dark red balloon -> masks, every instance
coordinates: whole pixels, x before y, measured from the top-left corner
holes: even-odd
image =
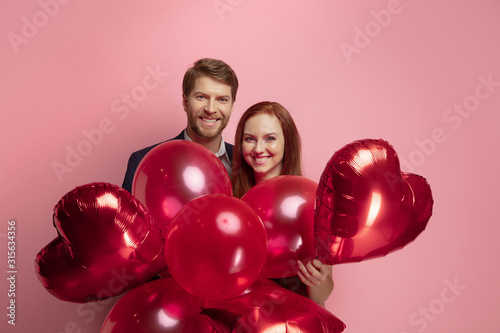
[[[297,275],[297,260],[306,260],[314,257],[314,206],[317,187],[317,183],[305,177],[286,175],[271,178],[260,183],[249,190],[241,199],[246,202],[255,210],[263,222],[268,236],[268,254],[266,264],[261,272],[262,276],[270,278],[282,278]]]
[[[52,294],[62,300],[76,302],[85,302],[105,299],[125,292],[149,280],[156,274],[166,268],[163,246],[164,242],[158,227],[143,205],[128,192],[115,185],[104,183],[94,183],[78,187],[66,194],[55,206],[53,220],[59,235],[36,255],[36,273],[43,286]]]
[[[345,325],[342,321],[325,309],[311,300],[270,282],[259,280],[252,286],[251,291],[241,296],[231,299],[220,301],[215,301],[202,307],[202,313],[210,322],[217,332],[231,333],[240,332],[266,333],[271,332],[293,332],[336,333],[344,331]]]
[[[113,307],[108,314],[102,326],[101,333],[147,333],[151,332],[160,333],[209,333],[216,332],[200,312],[204,301],[188,293],[171,278],[166,278],[149,282],[138,287],[123,296]]]
[[[171,274],[182,287],[195,296],[205,299],[219,299],[230,298],[240,294],[257,279],[266,259],[267,251],[267,240],[265,228],[258,216],[248,204],[237,198],[219,194],[212,194],[195,199],[184,206],[175,217],[166,233],[165,246],[166,259]]]
[[[161,144],[152,149],[144,158],[139,165],[135,174],[132,185],[132,192],[147,208],[158,224],[164,235],[175,215],[183,206],[192,200],[206,194],[221,194],[232,195],[232,189],[228,173],[220,160],[211,152],[201,145],[194,142],[182,140],[173,140]]]
[[[318,259],[329,264],[335,264],[349,262],[358,262],[366,259],[384,256],[391,252],[400,249],[413,240],[424,230],[432,213],[433,200],[429,185],[423,177],[411,174],[401,173],[398,157],[392,146],[384,140],[371,140],[367,139],[353,142],[336,152],[329,161],[321,177],[317,193],[315,213],[315,248]]]

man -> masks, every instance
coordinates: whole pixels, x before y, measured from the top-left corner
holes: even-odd
[[[187,127],[179,135],[172,139],[164,141],[177,140],[188,140],[196,142],[204,146],[215,154],[221,161],[230,174],[233,146],[223,141],[222,133],[230,118],[238,87],[238,80],[236,75],[229,65],[220,60],[205,58],[197,61],[185,73],[182,86],[182,104],[187,116]],[[122,187],[130,192],[132,191],[132,183],[134,175],[139,164],[146,154],[160,143],[154,145],[135,152],[130,156]]]

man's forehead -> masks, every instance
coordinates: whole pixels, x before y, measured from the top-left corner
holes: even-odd
[[[194,92],[212,93],[220,95],[226,95],[231,96],[231,86],[218,80],[212,78],[207,76],[197,77],[194,84],[193,91]]]

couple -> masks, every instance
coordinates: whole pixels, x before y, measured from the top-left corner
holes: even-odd
[[[197,61],[185,73],[182,85],[182,104],[187,116],[187,128],[172,140],[189,140],[199,143],[214,153],[222,162],[231,177],[234,195],[240,198],[253,186],[267,179],[281,175],[302,175],[301,166],[301,151],[299,134],[291,116],[283,106],[274,102],[260,102],[250,107],[242,116],[237,127],[234,147],[222,140],[222,132],[230,118],[238,87],[238,79],[232,68],[220,60],[204,58]],[[293,280],[298,277],[274,280],[283,286],[306,296],[323,306],[333,288],[332,268],[316,259],[306,264],[299,261],[298,282]],[[140,162],[148,152],[157,145],[153,145],[136,152],[131,155],[122,187],[131,192],[132,182],[136,170]]]

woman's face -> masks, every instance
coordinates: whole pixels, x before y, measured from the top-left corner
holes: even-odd
[[[285,142],[283,133],[280,122],[276,116],[263,113],[259,113],[248,119],[244,125],[242,147],[242,153],[245,160],[253,169],[256,181],[258,183],[264,180],[280,175],[282,167],[284,154]]]

